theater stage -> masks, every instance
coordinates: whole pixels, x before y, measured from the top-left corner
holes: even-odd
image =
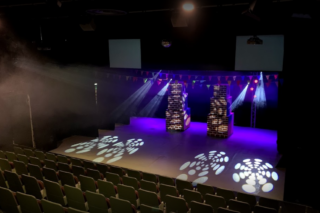
[[[233,135],[227,139],[212,138],[207,136],[207,123],[191,122],[190,128],[184,132],[167,132],[165,128],[165,119],[147,118],[131,118],[130,125],[125,125],[117,126],[115,131],[99,131],[99,139],[80,136],[75,136],[64,139],[59,147],[51,152],[70,156],[142,171],[152,173],[198,182],[240,192],[245,192],[265,197],[281,200],[283,199],[285,171],[275,168],[280,158],[277,152],[277,131],[235,126]]]

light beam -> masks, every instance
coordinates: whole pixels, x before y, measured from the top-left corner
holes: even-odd
[[[167,89],[169,85],[172,80],[171,78],[170,80],[158,93],[144,108],[140,111],[139,115],[143,117],[153,117],[161,102],[162,101]]]
[[[256,89],[255,93],[255,97],[253,101],[256,103],[256,107],[258,108],[262,108],[266,106],[266,97],[264,87],[263,76],[261,71],[260,73],[260,77],[259,82]]]
[[[243,101],[244,101],[245,97],[249,84],[249,82],[239,95],[233,102],[231,105],[231,111],[234,111],[238,106],[242,105]]]

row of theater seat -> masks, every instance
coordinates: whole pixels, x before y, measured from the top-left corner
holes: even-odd
[[[190,206],[193,212],[199,212],[195,209],[207,208],[208,213],[213,210],[218,211],[227,211],[231,209],[245,213],[253,211],[258,212],[293,212],[306,212],[307,207],[263,198],[260,198],[258,206],[256,196],[240,193],[235,197],[234,192],[219,188],[214,189],[213,187],[201,184],[197,184],[196,192],[191,183],[177,179],[175,183],[172,178],[146,173],[102,164],[96,164],[92,162],[73,158],[68,159],[66,156],[58,155],[57,156],[52,153],[44,153],[40,151],[26,150],[16,147],[14,153],[10,152],[0,153],[0,158],[8,158],[0,161],[1,170],[9,170],[14,167],[17,173],[22,176],[22,183],[26,175],[30,174],[40,180],[44,180],[46,185],[50,185],[49,181],[56,184],[56,190],[59,186],[59,183],[66,187],[66,185],[76,188],[79,187],[84,193],[99,193],[107,198],[116,197],[129,201],[135,207],[140,207],[139,203],[146,204],[163,209],[159,195],[164,203],[168,204],[171,200],[175,200],[175,206],[179,206],[185,210]],[[170,210],[170,205],[166,205],[166,211]],[[60,205],[65,204],[60,197]],[[228,205],[230,209],[222,209]],[[60,190],[60,195],[63,195],[63,190]],[[39,193],[36,197],[40,199]],[[50,189],[47,191],[55,191]],[[45,186],[46,189],[50,187]],[[22,162],[16,161],[21,160]]]

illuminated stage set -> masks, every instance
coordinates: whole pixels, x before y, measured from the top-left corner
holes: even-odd
[[[188,96],[182,83],[169,83],[163,88],[168,90],[168,108],[166,112],[166,119],[160,118],[131,117],[129,125],[117,125],[114,131],[108,130],[100,130],[98,138],[91,138],[80,136],[74,136],[63,140],[61,145],[51,152],[70,156],[142,171],[176,178],[191,181],[195,184],[202,183],[240,192],[250,193],[265,197],[282,200],[284,191],[285,171],[275,168],[281,156],[277,153],[277,131],[247,127],[233,126],[234,114],[230,110],[235,107],[231,100],[229,84],[214,85],[212,90],[213,96],[210,100],[210,112],[207,118],[207,123],[201,122],[190,122],[190,112],[187,101]],[[243,91],[233,103],[239,103],[239,97],[243,97]],[[243,90],[247,90],[248,84]]]

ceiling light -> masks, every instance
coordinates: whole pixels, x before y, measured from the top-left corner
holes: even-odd
[[[192,11],[194,9],[194,5],[191,3],[187,3],[183,4],[183,9],[186,11]]]

